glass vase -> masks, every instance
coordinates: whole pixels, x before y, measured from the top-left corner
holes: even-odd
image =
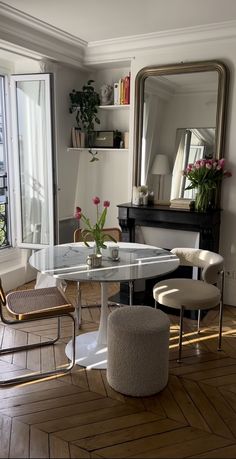
[[[95,239],[94,250],[94,254],[97,255],[101,256],[102,254],[101,250],[102,248],[100,242],[101,241],[96,241]]]
[[[215,209],[217,204],[217,189],[215,188],[210,188],[206,186],[203,185],[198,187],[197,192],[195,198],[195,210],[198,212],[206,212]]]

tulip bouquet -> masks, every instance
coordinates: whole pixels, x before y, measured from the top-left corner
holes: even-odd
[[[100,197],[95,196],[92,200],[96,208],[97,217],[96,222],[94,225],[91,224],[90,219],[85,216],[82,212],[81,208],[77,206],[76,208],[75,217],[78,220],[83,222],[85,226],[81,231],[82,238],[84,243],[89,247],[88,241],[95,241],[95,252],[97,255],[101,254],[101,249],[106,248],[105,241],[110,240],[114,242],[118,242],[109,234],[102,232],[106,221],[107,211],[111,203],[106,199],[103,203],[103,209],[101,213],[99,209]]]
[[[185,170],[183,171],[183,175],[187,178],[190,183],[186,188],[186,190],[197,188],[197,193],[195,201],[195,206],[196,210],[204,212],[210,208],[215,208],[217,204],[217,192],[219,188],[220,184],[223,179],[227,177],[231,177],[232,173],[225,169],[225,159],[204,159],[198,160],[193,164],[189,164]]]

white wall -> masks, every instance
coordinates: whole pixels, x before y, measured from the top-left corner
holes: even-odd
[[[55,129],[55,142],[58,188],[58,215],[60,220],[72,217],[74,214],[74,207],[78,174],[79,156],[79,151],[67,151],[67,148],[71,146],[71,128],[76,125],[75,116],[69,113],[69,104],[70,106],[69,93],[74,89],[80,89],[86,80],[87,76],[85,72],[80,72],[76,69],[58,64],[52,64],[48,63],[46,67],[47,71],[53,72],[54,84]]]
[[[230,81],[229,94],[228,115],[226,135],[226,146],[224,155],[226,158],[233,177],[224,181],[222,189],[222,198],[221,202],[222,212],[221,235],[220,240],[220,253],[224,256],[226,269],[231,269],[236,271],[236,208],[235,204],[236,194],[236,156],[235,152],[236,138],[236,132],[235,128],[236,120],[236,103],[235,80],[236,54],[236,39],[231,38],[230,40],[226,40],[208,41],[200,41],[197,43],[192,42],[188,44],[169,46],[158,49],[153,49],[148,52],[137,54],[132,63],[132,78],[134,79],[138,71],[142,68],[149,65],[163,65],[172,63],[201,61],[214,59],[223,60],[228,66],[230,70]],[[225,302],[236,306],[235,288],[236,282],[226,279]]]

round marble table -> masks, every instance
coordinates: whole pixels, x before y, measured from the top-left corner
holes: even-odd
[[[46,248],[34,253],[29,260],[30,264],[39,271],[47,274],[59,279],[81,282],[101,282],[101,314],[99,327],[98,331],[81,334],[76,337],[76,363],[87,368],[102,369],[106,369],[107,359],[107,320],[109,312],[108,307],[107,282],[118,282],[157,277],[173,271],[179,266],[179,259],[174,255],[163,249],[144,244],[119,242],[119,260],[115,261],[109,258],[109,245],[115,243],[106,243],[108,248],[102,250],[102,266],[95,269],[89,269],[86,262],[87,256],[93,252],[93,242],[89,248],[82,243],[73,243],[54,246]],[[66,345],[66,354],[70,359],[72,351],[71,341]]]

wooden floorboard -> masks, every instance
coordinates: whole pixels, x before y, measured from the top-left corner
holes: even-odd
[[[162,392],[150,397],[129,397],[116,392],[108,384],[105,370],[87,370],[82,367],[76,366],[69,375],[42,382],[15,387],[0,388],[0,458],[203,458],[236,458],[236,308],[225,307],[223,347],[222,352],[217,352],[217,331],[218,317],[217,310],[212,310],[203,318],[200,336],[196,334],[196,322],[189,319],[184,320],[183,364],[177,364],[178,346],[178,316],[171,316],[170,353],[170,372],[168,385]],[[71,327],[70,320],[63,320],[61,340],[53,347],[47,347],[0,357],[0,378],[35,371],[44,371],[52,368],[65,366],[68,362],[65,352],[65,346],[71,335]],[[57,321],[53,319],[10,326],[0,325],[0,342],[2,346],[17,345],[42,341],[57,336]],[[82,326],[79,332],[83,333],[97,329],[100,315],[99,300],[101,287],[97,284],[82,284]],[[75,304],[76,296],[76,286],[68,282],[67,295]],[[116,293],[118,285],[109,285],[110,294]],[[21,288],[29,288],[34,285],[31,283]]]

